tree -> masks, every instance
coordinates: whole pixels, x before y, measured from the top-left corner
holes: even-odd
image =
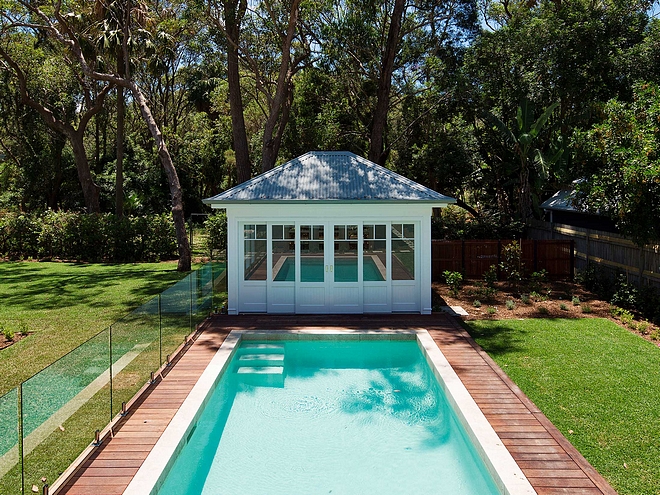
[[[555,103],[546,108],[538,118],[534,121],[534,106],[527,100],[523,100],[518,108],[514,126],[510,128],[494,114],[489,114],[487,118],[498,130],[506,144],[511,147],[518,160],[518,217],[522,222],[526,222],[532,213],[532,191],[530,181],[530,170],[534,171],[543,179],[547,179],[550,167],[560,159],[564,151],[562,148],[552,150],[549,146],[544,150],[539,138],[548,120],[559,104]]]
[[[80,39],[86,40],[87,30],[78,28],[68,19],[76,19],[76,14],[62,14],[59,0],[50,6],[50,16],[36,4],[24,0],[20,0],[20,4],[31,14],[34,19],[23,23],[24,26],[40,30],[53,42],[59,44],[79,67],[86,78],[112,85],[122,86],[130,92],[154,140],[162,166],[168,178],[172,207],[172,215],[176,232],[179,255],[178,271],[189,271],[191,267],[191,255],[189,242],[186,234],[182,192],[180,182],[162,133],[152,113],[148,102],[132,75],[130,64],[126,64],[127,73],[123,76],[112,72],[103,72],[102,68],[90,64]],[[122,38],[122,48],[125,59],[129,61],[128,36]],[[131,18],[148,15],[148,12],[136,8],[130,10]],[[131,28],[127,26],[128,34],[133,35]],[[90,42],[85,44],[85,48],[94,44]],[[107,69],[111,68],[112,64],[106,64]],[[89,27],[83,23],[84,27]]]
[[[588,174],[577,186],[577,205],[589,212],[603,214],[614,220],[620,231],[641,246],[660,241],[660,133],[659,129],[660,115],[660,88],[657,83],[639,82],[634,85],[634,97],[632,103],[622,102],[613,98],[603,108],[603,121],[589,130],[576,133],[575,143],[584,162],[583,169]]]
[[[104,82],[99,85],[65,57],[54,48],[49,47],[33,50],[29,53],[21,53],[22,49],[29,52],[28,43],[37,41],[40,34],[37,27],[18,13],[5,10],[2,15],[0,54],[3,63],[1,69],[11,73],[18,83],[18,88],[22,103],[35,110],[49,127],[67,138],[73,150],[78,175],[88,212],[95,213],[100,212],[99,194],[100,190],[92,175],[84,143],[84,136],[91,119],[102,110],[105,98],[114,85],[112,82]],[[48,87],[56,88],[58,84],[56,80],[61,74],[40,72],[41,78],[36,73],[53,63],[51,57],[64,62],[65,71],[73,84],[69,85],[68,90],[77,92],[78,102],[75,96],[68,108],[58,108],[50,104],[46,92]],[[43,66],[34,63],[35,59],[47,63]],[[35,82],[44,84],[35,88]],[[24,33],[26,29],[33,34]]]

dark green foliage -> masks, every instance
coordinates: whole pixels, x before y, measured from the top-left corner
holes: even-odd
[[[86,261],[104,261],[121,262],[154,261],[173,258],[177,255],[173,223],[168,215],[156,215],[140,217],[127,217],[119,218],[111,214],[88,215],[74,212],[56,212],[49,210],[42,215],[27,215],[5,212],[0,214],[0,257],[15,259],[56,259]]]
[[[462,274],[460,272],[456,272],[444,271],[443,275],[447,284],[452,295],[457,296],[459,292],[463,278]]]
[[[452,206],[443,209],[440,217],[432,217],[432,239],[457,240],[486,239],[516,239],[521,237],[525,227],[521,222],[507,221],[498,215],[483,214],[480,218],[473,217],[466,210]]]
[[[208,216],[204,224],[207,235],[207,244],[206,248],[211,258],[214,250],[225,250],[227,246],[227,220],[226,213],[224,211]]]

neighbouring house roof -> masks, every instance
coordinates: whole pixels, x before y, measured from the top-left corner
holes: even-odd
[[[431,203],[437,205],[455,203],[455,199],[441,194],[370,161],[349,152],[324,152],[316,151],[305,154],[222,193],[210,198],[204,199],[204,203],[217,206],[238,203],[299,202],[344,202],[367,201],[390,202],[416,202]]]
[[[547,210],[562,211],[568,211],[578,213],[582,213],[573,206],[573,201],[576,194],[576,190],[568,190],[566,189],[558,191],[551,197],[542,203],[541,202],[540,208]]]

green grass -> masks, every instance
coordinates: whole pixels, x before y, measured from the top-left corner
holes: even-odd
[[[0,270],[0,326],[14,330],[31,332],[28,337],[9,347],[0,351],[0,396],[128,313],[182,278],[184,274],[176,272],[176,263],[127,264],[38,263],[24,262],[1,262]]]
[[[541,319],[486,321],[469,322],[469,330],[476,340],[513,380],[621,495],[660,494],[660,349],[608,320],[593,319]]]

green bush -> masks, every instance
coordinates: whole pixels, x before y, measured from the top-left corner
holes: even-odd
[[[12,259],[56,259],[86,261],[103,261],[122,262],[155,261],[176,257],[176,241],[173,223],[169,215],[155,215],[144,217],[131,217],[119,218],[111,214],[89,214],[49,210],[40,215],[26,215],[9,212],[0,212],[0,257]]]
[[[214,250],[225,250],[227,242],[227,219],[224,211],[208,216],[204,224],[207,234],[207,244],[206,248],[208,253],[211,257]]]
[[[451,294],[455,297],[457,297],[460,289],[463,278],[461,272],[452,272],[447,270],[442,273],[448,286]]]

